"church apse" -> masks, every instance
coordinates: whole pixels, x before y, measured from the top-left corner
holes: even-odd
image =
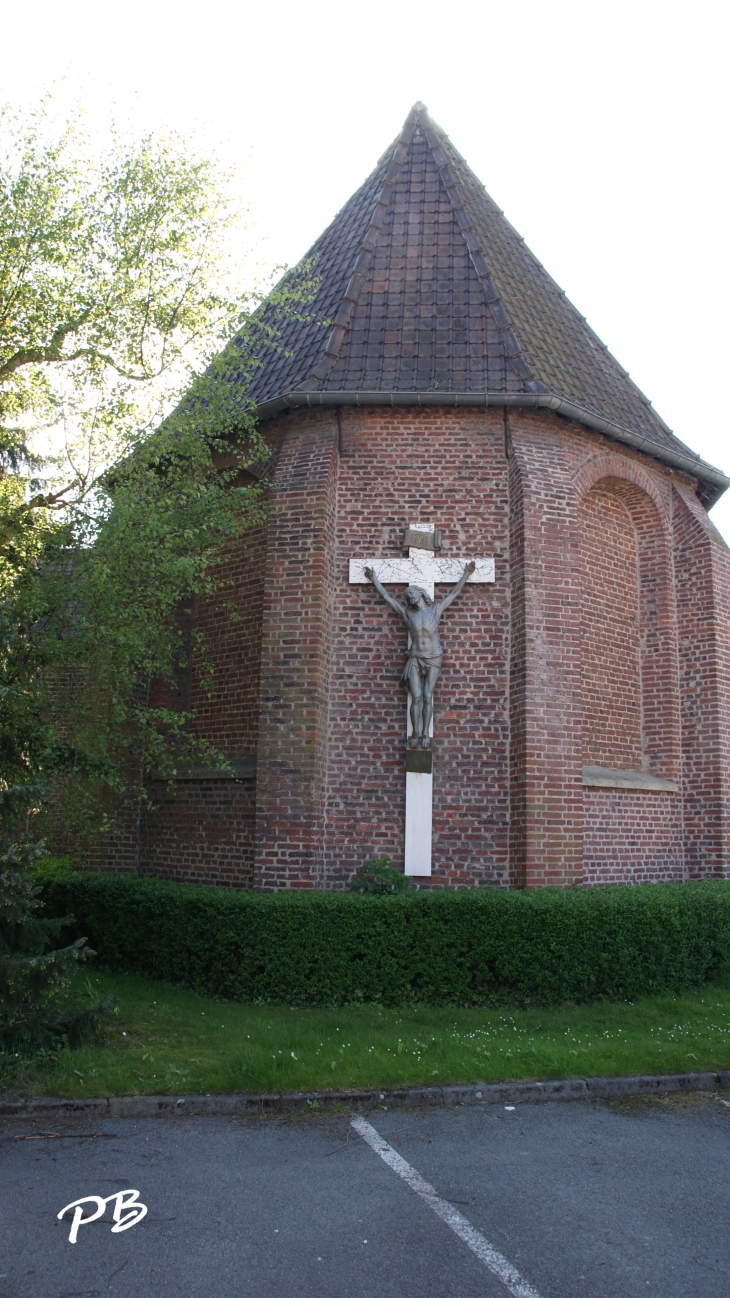
[[[196,626],[207,633],[215,673],[211,691],[195,666],[188,688],[197,726],[231,759],[249,763],[248,784],[202,774],[161,791],[158,818],[144,823],[141,848],[128,830],[121,867],[258,889],[346,887],[354,870],[375,853],[405,869],[414,822],[409,788],[431,789],[418,803],[420,843],[431,843],[430,871],[417,875],[419,887],[550,886],[669,880],[730,872],[730,556],[706,513],[730,482],[676,437],[534,255],[422,104],[413,105],[398,136],[291,275],[317,274],[314,295],[306,310],[282,315],[276,299],[260,308],[263,325],[248,395],[278,455],[270,466],[272,509],[264,532],[230,548],[226,596],[196,609]],[[402,676],[408,636],[363,571],[391,572],[391,591],[426,551],[402,543],[410,532],[442,534],[437,563],[460,562],[456,573],[429,562],[428,596],[443,599],[468,560],[495,562],[483,585],[466,584],[445,619],[432,744],[406,750]]]

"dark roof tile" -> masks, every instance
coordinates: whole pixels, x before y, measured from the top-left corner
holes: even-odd
[[[565,408],[599,427],[605,422],[611,435],[699,473],[710,471],[706,495],[717,497],[727,484],[722,474],[706,465],[676,438],[527,247],[441,129],[416,104],[396,142],[290,276],[295,284],[309,262],[319,283],[314,299],[297,320],[263,306],[262,317],[279,331],[279,347],[263,345],[251,390],[252,400],[264,412],[295,392],[313,394],[402,393],[487,394],[497,401],[500,395]]]

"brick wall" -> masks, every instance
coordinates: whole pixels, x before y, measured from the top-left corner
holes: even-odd
[[[445,660],[435,695],[435,731],[432,886],[506,881],[508,870],[508,766],[507,667],[509,630],[508,501],[502,412],[343,409],[338,483],[336,577],[331,596],[335,610],[332,672],[329,684],[329,745],[325,851],[326,887],[339,887],[372,853],[387,854],[400,867],[404,852],[406,693],[399,685],[407,644],[405,629],[370,585],[348,585],[349,559],[399,556],[404,529],[414,521],[430,522],[442,530],[445,556],[495,555],[496,584],[467,586],[445,615],[440,628]],[[449,587],[436,587],[436,598],[444,597]]]
[[[255,779],[236,781],[210,777],[172,783],[156,781],[149,787],[155,810],[143,812],[141,830],[143,849],[139,872],[183,881],[250,888],[253,884],[254,824],[255,820]]]
[[[558,420],[520,414],[510,416],[509,427],[512,556],[513,568],[511,666],[511,710],[513,737],[510,758],[514,808],[509,845],[514,883],[519,886],[567,885],[580,879],[582,868],[582,813],[580,581],[579,531],[576,499],[564,445],[565,435]]]
[[[216,569],[216,591],[182,611],[181,622],[191,644],[193,636],[202,638],[188,669],[180,671],[171,689],[156,688],[155,702],[193,712],[193,732],[213,743],[229,761],[255,763],[258,735],[262,620],[266,527],[248,529],[242,540],[225,548]],[[204,775],[198,779],[187,777],[172,783],[153,781],[147,789],[152,805],[141,812],[137,869],[182,880],[252,887],[255,816],[255,779],[252,773],[243,783]]]
[[[136,849],[132,807],[117,849],[118,867],[259,888],[344,886],[354,869],[375,852],[403,861],[405,693],[398,685],[406,646],[404,628],[370,586],[348,585],[349,558],[397,556],[405,526],[420,520],[442,528],[445,555],[495,555],[496,583],[468,586],[443,619],[444,668],[436,690],[433,875],[423,886],[638,881],[725,872],[730,848],[728,715],[730,586],[728,557],[684,475],[546,412],[480,410],[345,407],[340,411],[291,411],[270,428],[278,451],[268,527],[228,552],[221,567],[225,589],[194,612],[215,669],[211,693],[195,669],[190,689],[198,728],[234,760],[257,754],[257,785],[202,778],[153,787],[159,810],[145,814]],[[645,770],[680,782],[684,795],[582,787],[582,765]]]
[[[141,799],[133,791],[128,798],[108,808],[109,826],[106,832],[98,835],[83,851],[79,864],[84,868],[95,870],[111,870],[122,873],[139,873],[140,863]],[[68,852],[75,856],[79,846],[73,842],[60,841],[53,847],[62,853]]]
[[[332,620],[334,612],[334,553],[339,459],[337,415],[305,415],[282,421],[285,434],[276,469],[265,566],[257,785],[255,884],[260,890],[321,886],[324,849],[324,807],[327,769],[328,711]]]
[[[200,654],[194,663],[192,693],[191,697],[195,732],[215,743],[229,760],[244,759],[256,753],[258,737],[262,620],[266,542],[266,528],[256,527],[245,532],[243,539],[225,550],[219,566],[218,588],[212,598],[196,600],[195,632],[203,638],[202,658],[207,658],[214,670],[209,682],[200,668]]]
[[[126,770],[128,789],[126,797],[117,799],[109,792],[106,797],[104,811],[108,828],[86,845],[81,862],[85,868],[113,870],[122,873],[137,873],[140,865],[142,794],[143,784],[141,755],[132,748],[129,752]],[[135,702],[144,707],[150,695],[147,685],[140,685],[136,692]],[[59,844],[61,850],[77,854],[77,844]]]
[[[593,885],[611,883],[629,884],[668,881],[681,881],[685,876],[684,861],[681,795],[650,791],[584,788],[584,866],[582,882]]]
[[[615,476],[616,460],[613,456],[610,466],[614,472],[602,479],[583,497],[580,508],[581,530],[583,734],[584,763],[591,765],[647,771],[671,779],[679,779],[679,696],[677,654],[677,618],[669,518],[637,483]]]
[[[642,707],[637,546],[634,526],[627,508],[603,480],[584,497],[580,509],[581,549],[581,663],[583,762],[588,766],[642,770]]]
[[[677,668],[677,624],[667,491],[661,473],[654,474],[613,452],[605,451],[582,466],[575,481],[580,499],[582,610],[581,622],[583,758],[585,765],[648,772],[676,781],[680,778],[679,741],[679,692]],[[685,877],[681,795],[652,791],[585,788],[583,798],[584,822],[584,883],[643,882]]]
[[[688,873],[694,878],[710,875],[730,876],[730,604],[730,553],[694,495],[677,483],[673,499],[681,707],[685,853]]]

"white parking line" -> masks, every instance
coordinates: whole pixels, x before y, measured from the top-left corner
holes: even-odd
[[[433,1187],[382,1138],[373,1126],[361,1117],[354,1117],[350,1124],[390,1168],[406,1182],[409,1186],[454,1232],[504,1285],[515,1298],[541,1298],[538,1293],[518,1272],[454,1206],[439,1196]]]

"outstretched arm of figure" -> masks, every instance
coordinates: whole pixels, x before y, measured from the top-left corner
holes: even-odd
[[[439,617],[449,606],[460,593],[467,581],[469,576],[475,571],[476,564],[473,560],[466,564],[462,575],[445,598],[439,602],[438,607]]]
[[[401,619],[407,626],[407,616],[402,605],[388,593],[378,579],[373,569],[367,566],[364,570],[365,575],[373,584],[377,592]]]

